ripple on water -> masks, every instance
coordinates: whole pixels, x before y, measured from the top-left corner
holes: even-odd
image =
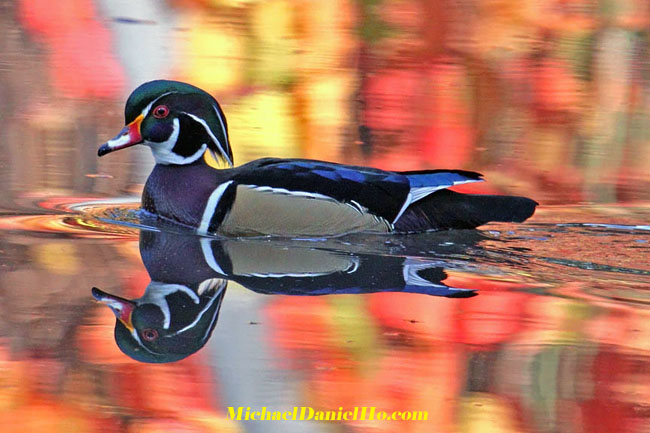
[[[364,251],[381,254],[441,260],[447,272],[462,278],[474,276],[517,284],[518,290],[542,291],[542,293],[605,298],[627,303],[650,304],[650,227],[642,221],[603,221],[603,212],[595,213],[587,207],[582,212],[574,207],[569,215],[571,220],[581,219],[594,222],[566,222],[568,215],[556,210],[541,213],[541,217],[524,224],[495,224],[486,226],[483,230],[467,230],[409,235],[384,236],[357,234],[335,239],[313,238],[291,240],[296,244],[309,244],[346,253]],[[0,217],[0,230],[47,233],[79,237],[136,239],[140,230],[167,230],[187,232],[184,228],[163,227],[152,217],[139,209],[138,199],[134,197],[101,200],[67,197],[38,201],[43,214],[19,215],[12,214]],[[646,215],[644,209],[634,215]]]

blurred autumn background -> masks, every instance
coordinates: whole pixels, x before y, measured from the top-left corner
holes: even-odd
[[[393,169],[460,168],[483,172],[490,181],[471,190],[528,195],[547,205],[603,205],[592,220],[611,216],[631,224],[647,224],[647,213],[630,210],[650,202],[650,3],[645,0],[35,0],[0,0],[0,186],[0,229],[0,423],[4,432],[46,431],[55,432],[359,431],[412,432],[641,432],[650,430],[648,264],[631,253],[625,265],[643,269],[624,279],[617,275],[604,282],[548,264],[548,280],[522,271],[490,278],[460,271],[452,273],[447,284],[482,289],[480,297],[456,301],[401,294],[307,298],[258,296],[239,288],[230,288],[210,347],[179,363],[161,366],[138,364],[122,355],[113,342],[113,315],[90,301],[92,285],[132,298],[140,296],[149,280],[139,258],[136,231],[110,236],[31,216],[60,213],[67,201],[103,197],[137,196],[152,164],[148,149],[120,152],[98,161],[95,149],[122,128],[124,100],[143,81],[164,77],[190,82],[215,94],[226,113],[237,165],[260,156],[307,157]],[[322,424],[242,423],[227,420],[225,408],[231,404],[287,410],[296,405],[334,411],[340,406],[375,406],[383,410],[429,410],[428,423],[355,422]],[[574,240],[548,255],[618,261],[615,236]],[[646,290],[631,297],[628,288]]]

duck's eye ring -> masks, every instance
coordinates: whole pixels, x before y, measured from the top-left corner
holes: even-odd
[[[151,328],[147,328],[142,331],[142,336],[144,340],[150,342],[154,341],[158,338],[158,334],[157,330]]]
[[[159,105],[154,108],[153,112],[153,116],[156,118],[161,119],[167,117],[169,113],[169,108],[165,105]]]

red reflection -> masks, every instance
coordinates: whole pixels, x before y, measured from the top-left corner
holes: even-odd
[[[24,26],[45,43],[49,51],[49,71],[53,86],[66,97],[75,98],[114,98],[122,93],[125,82],[124,72],[113,53],[110,31],[98,20],[94,4],[91,0],[64,0],[57,2],[56,7],[46,0],[20,0],[20,16]]]
[[[460,300],[448,300],[396,293],[373,294],[366,297],[357,314],[340,322],[341,307],[346,305],[346,296],[314,299],[279,298],[267,307],[267,320],[272,324],[273,340],[285,369],[298,372],[305,382],[303,398],[318,408],[373,406],[395,410],[429,410],[430,421],[426,423],[428,431],[456,431],[460,425],[479,432],[497,425],[509,431],[537,431],[535,419],[555,420],[561,431],[569,430],[639,432],[644,428],[643,416],[633,409],[640,400],[631,391],[647,395],[650,389],[641,378],[647,367],[647,356],[635,357],[621,352],[620,345],[634,345],[635,336],[614,331],[617,346],[607,346],[595,351],[581,349],[574,345],[588,328],[597,325],[603,316],[579,302],[521,292],[526,285],[457,274],[453,281],[482,289],[478,297]],[[406,423],[350,423],[363,431],[372,424],[373,431],[421,431],[422,426]],[[627,315],[609,316],[602,325],[615,330],[629,320]],[[612,341],[608,331],[600,332],[597,337],[593,332],[586,341]],[[584,387],[591,389],[587,394],[570,394]],[[617,421],[608,417],[612,411],[621,418]]]

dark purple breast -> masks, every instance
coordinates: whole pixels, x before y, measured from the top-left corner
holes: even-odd
[[[194,227],[199,226],[207,200],[217,185],[217,171],[203,164],[194,164],[185,166],[157,164],[147,180],[142,197],[142,207],[147,211],[182,224]]]

